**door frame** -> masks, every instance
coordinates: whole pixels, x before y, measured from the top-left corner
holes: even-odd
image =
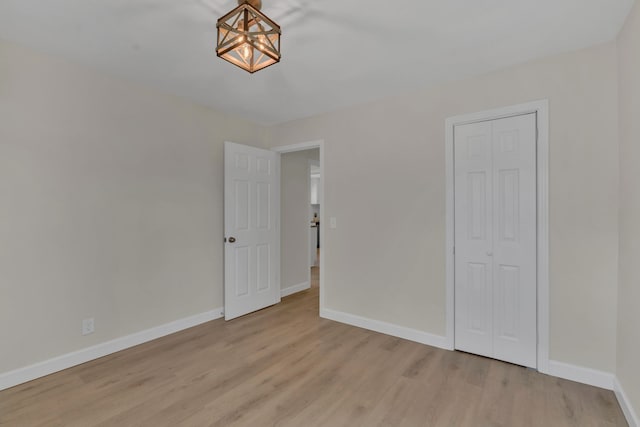
[[[320,213],[320,241],[326,242],[325,235],[326,226],[325,217],[325,174],[324,145],[324,140],[314,140],[295,144],[273,147],[271,150],[281,154],[293,152],[302,151],[319,148],[320,166],[320,187],[319,191]],[[320,266],[319,295],[320,313],[324,311],[325,303],[324,284],[326,257],[323,255],[325,244],[323,243],[320,249]],[[306,264],[308,264],[310,256],[306,258]],[[309,247],[309,241],[306,246]],[[309,279],[310,277],[310,268],[309,270]]]
[[[446,163],[446,341],[448,349],[454,350],[455,342],[455,258],[454,251],[455,233],[454,212],[455,208],[454,197],[454,132],[455,126],[535,113],[537,125],[536,171],[537,189],[537,350],[537,371],[548,374],[549,368],[549,103],[548,98],[536,101],[447,118],[446,123],[445,159]]]

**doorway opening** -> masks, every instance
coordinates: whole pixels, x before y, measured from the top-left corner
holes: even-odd
[[[319,287],[319,271],[320,249],[321,245],[320,234],[321,225],[320,218],[320,211],[321,207],[319,194],[320,186],[321,174],[319,156],[319,148],[318,150],[318,160],[313,159],[308,161],[309,189],[309,203],[310,211],[308,216],[310,219],[310,230],[308,242],[310,257],[310,282],[312,288]]]
[[[324,267],[325,263],[324,248],[324,182],[323,141],[315,141],[306,143],[277,147],[272,150],[280,153],[281,169],[281,296],[285,297],[309,289],[319,293],[320,312],[324,306]]]

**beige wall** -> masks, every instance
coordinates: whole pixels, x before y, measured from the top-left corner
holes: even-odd
[[[617,376],[637,413],[640,414],[640,368],[638,364],[640,360],[640,273],[636,267],[640,258],[640,54],[640,5],[636,4],[619,38],[618,45],[619,63],[620,139],[620,211],[619,215],[620,233],[620,275],[618,325],[617,370]]]
[[[309,160],[319,160],[319,149],[313,149],[283,154],[281,158],[281,249],[281,288],[283,289],[302,284],[309,281],[310,263],[309,255],[310,211],[310,191]]]
[[[325,139],[325,213],[337,217],[338,229],[326,229],[324,247],[326,251],[325,291],[327,308],[441,335],[445,334],[445,181],[444,125],[446,117],[544,98],[550,99],[550,184],[551,318],[550,357],[555,360],[610,372],[615,370],[618,239],[617,219],[618,187],[616,45],[609,44],[577,52],[548,58],[479,77],[436,87],[432,89],[273,127],[270,139],[276,145]]]
[[[0,343],[0,373],[150,327],[222,306],[223,140],[259,146],[265,139],[264,128],[0,41]],[[612,44],[552,57],[475,78],[275,127],[268,132],[267,146],[325,139],[326,214],[338,218],[338,229],[326,229],[326,307],[440,335],[445,333],[445,203],[444,120],[450,116],[549,97],[551,116],[551,359],[611,372],[616,368],[618,237],[618,111],[616,45]],[[632,173],[638,127],[631,117],[638,112],[637,98],[621,97],[623,146],[623,178]],[[622,91],[637,89],[637,48],[629,35],[620,39]],[[621,239],[622,305],[634,298],[633,277],[624,259],[634,260],[634,239]],[[627,372],[638,351],[631,344],[619,343],[619,375],[637,403],[638,381]],[[636,215],[633,185],[622,185],[621,231],[633,233]],[[619,319],[621,340],[635,334],[632,309],[623,307]],[[96,317],[96,334],[80,337],[80,321],[87,317]]]
[[[0,257],[0,373],[164,323],[221,307],[223,270],[223,142],[227,140],[254,145],[264,139],[261,127],[167,96],[8,43],[0,42]],[[95,316],[96,334],[81,337],[81,319]]]

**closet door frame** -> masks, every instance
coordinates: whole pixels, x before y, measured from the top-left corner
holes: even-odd
[[[537,351],[537,371],[544,373],[549,373],[549,209],[549,103],[547,99],[532,102],[451,117],[446,120],[445,140],[446,158],[446,344],[448,349],[454,350],[455,336],[454,320],[455,310],[455,267],[454,244],[455,239],[454,202],[454,127],[461,125],[505,118],[526,114],[536,114],[537,130],[537,147],[536,152],[537,168],[537,330],[538,334]]]

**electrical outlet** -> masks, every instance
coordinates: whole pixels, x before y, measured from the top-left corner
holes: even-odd
[[[82,322],[82,335],[86,335],[91,334],[94,332],[94,318],[87,318],[89,319],[84,319]]]

